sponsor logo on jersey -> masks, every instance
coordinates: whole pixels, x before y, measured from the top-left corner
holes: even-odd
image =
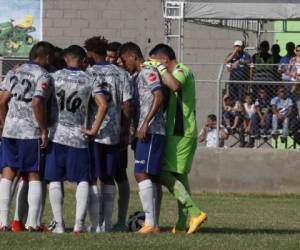
[[[154,73],[150,73],[148,77],[149,81],[152,83],[156,81],[157,81],[158,78],[156,74]]]

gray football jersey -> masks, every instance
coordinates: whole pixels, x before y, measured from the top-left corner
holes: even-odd
[[[58,110],[58,117],[56,122],[51,129],[50,138],[53,142],[77,148],[88,148],[88,137],[83,133],[82,128],[86,125],[88,105],[92,90],[93,80],[90,76],[83,71],[74,69],[63,69],[52,74],[54,80],[55,94],[56,101],[52,104],[57,106],[52,108]]]
[[[136,114],[138,117],[138,130],[140,129],[146,117],[150,110],[153,100],[153,92],[158,89],[162,89],[162,85],[160,77],[156,69],[150,66],[143,65],[142,69],[139,73],[136,79],[136,85],[138,92],[139,108]],[[147,133],[152,134],[158,134],[165,135],[165,122],[163,108],[163,104],[161,106],[149,125]]]
[[[53,90],[53,83],[51,77],[45,69],[34,63],[26,63],[15,70],[9,71],[5,79],[1,88],[5,91],[8,91],[12,94],[8,106],[8,111],[3,130],[3,137],[19,139],[36,139],[40,137],[40,131],[35,117],[33,112],[32,103],[33,97],[48,98]]]
[[[132,91],[128,80],[128,76],[125,71],[112,64],[104,63],[100,64],[97,64],[87,69],[87,72],[97,80],[94,82],[93,91],[93,96],[100,94],[104,95],[107,101],[108,107],[107,113],[95,138],[95,141],[99,143],[110,145],[118,144],[120,141],[121,119],[121,107],[122,103],[132,98]],[[89,119],[89,126],[93,125],[98,108],[94,101],[90,102]]]

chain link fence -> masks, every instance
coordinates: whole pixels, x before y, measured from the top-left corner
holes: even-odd
[[[21,64],[27,61],[28,59],[29,58],[24,58],[16,57],[12,58],[0,57],[0,67],[1,79],[3,80],[8,71],[14,68],[16,65]]]
[[[218,80],[220,96],[220,102],[218,110],[219,125],[225,127],[231,139],[226,145],[229,147],[237,146],[242,147],[256,148],[265,147],[285,149],[292,148],[297,148],[300,143],[300,120],[299,116],[300,100],[300,87],[299,83],[300,77],[300,67],[296,64],[292,65],[284,64],[280,65],[276,64],[262,64],[236,65],[228,64],[221,66],[222,72]]]

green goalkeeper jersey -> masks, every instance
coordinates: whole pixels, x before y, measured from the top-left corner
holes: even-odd
[[[166,147],[163,162],[163,170],[179,173],[187,173],[190,171],[195,150],[197,146],[197,135],[196,112],[195,89],[195,82],[192,70],[183,64],[178,64],[172,73],[175,78],[180,82],[181,88],[179,92],[170,92],[167,110],[166,137]]]

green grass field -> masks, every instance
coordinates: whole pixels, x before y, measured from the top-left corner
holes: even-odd
[[[167,232],[143,236],[132,233],[86,234],[76,236],[71,233],[67,233],[63,235],[54,235],[50,233],[20,233],[16,234],[10,233],[4,233],[0,234],[0,249],[7,249],[165,249],[278,249],[300,249],[300,196],[293,195],[281,196],[245,195],[204,193],[195,195],[195,199],[202,209],[208,213],[209,219],[203,226],[199,232],[191,236],[187,236],[183,234],[177,235],[173,235]],[[171,227],[176,219],[176,204],[170,195],[165,193],[162,206],[161,219],[161,227]],[[65,206],[65,218],[67,226],[71,231],[74,219],[74,192],[71,188],[66,191]],[[140,203],[136,192],[132,192],[129,213],[140,210]],[[50,211],[49,202],[47,205],[44,222],[49,222],[52,216]]]

